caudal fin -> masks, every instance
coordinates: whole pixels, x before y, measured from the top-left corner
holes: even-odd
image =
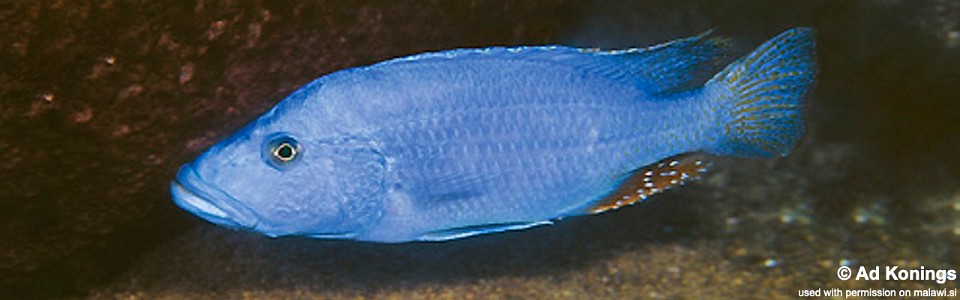
[[[816,71],[814,31],[808,28],[796,28],[784,32],[763,44],[751,53],[729,65],[707,82],[706,87],[720,112],[721,136],[715,145],[706,150],[711,153],[725,155],[770,157],[775,155],[786,156],[793,148],[804,130],[801,112],[803,101],[813,82]]]

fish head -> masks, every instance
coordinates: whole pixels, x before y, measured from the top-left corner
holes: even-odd
[[[374,224],[381,216],[385,159],[378,150],[363,138],[321,131],[324,126],[304,126],[303,118],[293,117],[297,122],[269,119],[276,114],[266,115],[224,141],[212,147],[192,162],[181,167],[171,187],[174,202],[182,208],[212,223],[228,227],[255,231],[270,236],[297,235],[328,238],[348,238]]]

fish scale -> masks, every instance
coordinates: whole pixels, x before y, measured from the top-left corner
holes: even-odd
[[[815,77],[813,31],[804,27],[783,32],[709,78],[701,78],[727,53],[725,41],[705,34],[650,47],[608,51],[557,46],[466,49],[416,55],[328,74],[296,91],[264,115],[180,169],[170,188],[177,205],[215,224],[259,232],[269,236],[295,235],[379,242],[440,241],[544,225],[565,217],[599,213],[641,202],[648,197],[696,178],[709,165],[698,153],[752,157],[787,155],[802,135],[802,102]]]
[[[527,182],[525,186],[508,186],[483,201],[467,201],[474,204],[481,203],[488,209],[474,211],[486,211],[493,215],[502,215],[517,211],[541,211],[544,206],[555,208],[569,206],[565,198],[582,199],[592,195],[583,195],[584,191],[564,191],[563,186],[574,186],[574,181],[581,180],[575,175],[586,170],[606,170],[612,161],[603,157],[613,158],[612,152],[620,149],[601,144],[592,144],[581,139],[579,145],[574,147],[561,147],[561,138],[550,132],[559,132],[566,136],[587,136],[587,129],[573,128],[598,119],[612,120],[609,109],[598,109],[600,117],[583,117],[587,112],[575,109],[564,110],[565,106],[542,107],[532,106],[513,106],[501,109],[473,112],[474,118],[489,121],[480,123],[495,124],[481,129],[479,133],[468,136],[453,142],[463,146],[446,151],[434,158],[456,158],[455,167],[438,169],[468,174],[473,173],[500,174],[510,182]],[[517,175],[521,178],[513,178],[507,169],[485,170],[476,168],[474,162],[483,167],[492,161],[509,166],[511,162],[502,162],[498,157],[527,157],[531,158],[516,164],[542,167]],[[460,118],[437,117],[441,122],[418,122],[425,127],[407,126],[402,129],[414,132],[434,132],[432,127],[445,128],[463,126],[449,121],[455,120],[470,124],[476,124],[471,118],[471,113],[462,113]],[[474,149],[489,145],[488,140],[493,140],[500,144],[515,144],[520,153],[497,153],[491,157],[480,156]],[[442,177],[443,174],[435,174],[433,168],[427,170],[415,168],[403,175],[413,181],[431,182],[431,177]],[[525,129],[519,132],[508,132],[501,129],[525,120],[544,120],[560,120],[564,122],[546,122],[536,126],[516,127]],[[635,136],[640,134],[623,134],[607,140],[618,141],[624,144],[635,144],[641,142]],[[424,139],[411,139],[410,144],[435,144],[430,140],[438,135],[430,134]],[[605,128],[598,131],[606,132],[628,132],[619,126],[632,126],[632,124],[617,124],[617,128]],[[588,144],[596,149],[594,154],[586,154],[583,148]],[[537,182],[543,178],[567,178],[560,181]],[[582,167],[570,162],[591,162],[589,167]],[[488,185],[504,187],[500,181]],[[442,218],[438,216],[426,215],[425,219]],[[584,120],[579,122],[575,119],[578,115]],[[630,169],[614,171],[625,173]],[[520,220],[529,216],[516,216]],[[511,171],[525,170],[516,167]],[[472,167],[460,169],[465,164]],[[507,132],[515,136],[503,136]],[[471,159],[458,159],[467,156]],[[402,143],[394,145],[401,148]],[[482,214],[480,218],[489,218]]]

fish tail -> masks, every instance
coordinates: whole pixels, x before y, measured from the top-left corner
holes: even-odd
[[[729,65],[707,82],[705,88],[719,114],[720,127],[719,138],[707,151],[714,154],[750,157],[771,157],[776,155],[785,156],[792,150],[803,132],[803,121],[801,115],[803,100],[810,89],[816,72],[814,31],[809,28],[795,28],[784,32],[763,44],[751,53]]]

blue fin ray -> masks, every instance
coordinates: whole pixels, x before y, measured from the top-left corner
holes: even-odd
[[[814,58],[814,32],[808,28],[799,28],[786,31],[762,45],[751,53],[730,65],[711,79],[706,86],[720,110],[722,124],[721,137],[717,143],[707,150],[712,153],[726,155],[770,157],[776,155],[787,155],[792,149],[803,132],[803,123],[801,117],[802,101],[812,85],[816,70]]]
[[[619,50],[602,50],[594,48],[576,48],[561,46],[492,47],[427,53],[390,60],[377,65],[386,65],[410,61],[465,59],[521,59],[525,61],[536,61],[565,64],[589,72],[597,73],[614,78],[628,78],[639,83],[644,90],[653,94],[663,94],[691,89],[701,85],[703,80],[718,69],[720,60],[728,52],[729,44],[726,39],[711,36],[709,31],[693,37],[668,42],[644,48],[631,48]]]
[[[647,91],[657,94],[676,92],[693,88],[702,84],[697,79],[704,80],[707,74],[717,71],[710,68],[716,67],[722,57],[728,52],[729,44],[725,39],[710,36],[709,31],[697,36],[678,40],[645,48],[633,48],[624,50],[596,52],[600,55],[614,55],[621,59],[613,65],[623,75],[638,77],[640,82]]]

